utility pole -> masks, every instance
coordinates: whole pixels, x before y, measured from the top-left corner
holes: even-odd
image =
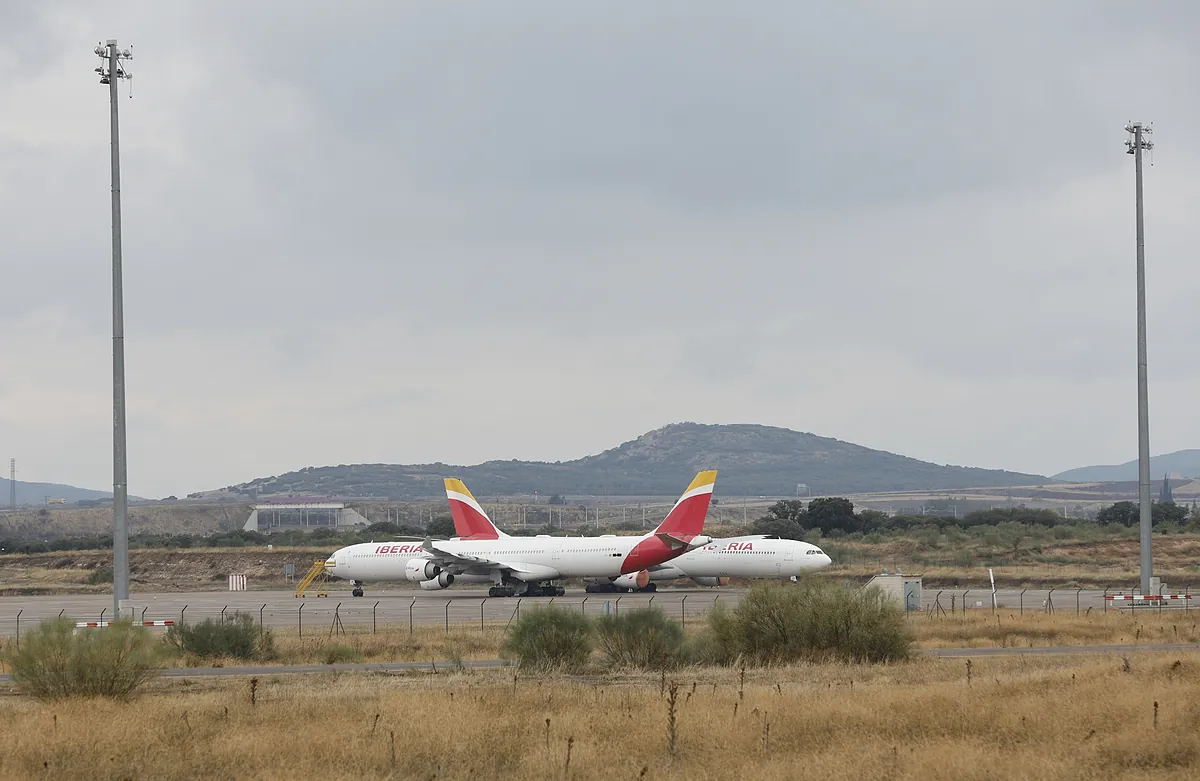
[[[1139,122],[1129,122],[1125,128],[1132,137],[1126,141],[1127,153],[1135,155],[1137,316],[1138,420],[1140,534],[1140,585],[1143,596],[1151,593],[1152,560],[1152,510],[1150,494],[1148,403],[1147,340],[1146,317],[1142,164],[1142,149],[1151,150],[1154,144],[1144,137],[1153,131]]]
[[[11,510],[16,508],[16,458],[10,458],[10,485],[9,506]]]
[[[113,548],[114,596],[114,614],[118,619],[124,615],[123,609],[133,609],[128,605],[129,595],[125,384],[123,330],[123,303],[119,145],[118,106],[118,81],[133,78],[123,63],[133,58],[131,50],[119,50],[116,39],[110,39],[104,44],[98,44],[93,52],[102,59],[102,65],[96,68],[101,83],[109,86],[110,109],[112,248],[113,320],[114,484],[113,499],[114,513]]]

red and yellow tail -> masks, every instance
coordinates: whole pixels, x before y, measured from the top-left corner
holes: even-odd
[[[509,537],[494,525],[462,481],[455,478],[445,478],[444,482],[454,524],[456,536],[462,539],[479,540],[491,540]]]
[[[698,473],[687,489],[679,499],[662,523],[655,529],[654,535],[662,539],[686,544],[702,533],[703,527],[710,504],[717,474],[717,470],[709,470]]]

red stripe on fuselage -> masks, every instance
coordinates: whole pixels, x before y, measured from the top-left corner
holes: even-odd
[[[637,544],[623,560],[621,570],[621,574],[628,574],[652,567],[674,558],[686,552],[687,548],[682,545],[676,548],[672,548],[659,538],[653,536],[644,539]]]

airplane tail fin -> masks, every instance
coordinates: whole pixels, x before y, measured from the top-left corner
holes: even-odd
[[[462,481],[455,478],[445,478],[444,482],[454,524],[456,536],[462,539],[481,540],[491,540],[510,537],[495,526]]]
[[[690,544],[692,540],[701,535],[715,485],[717,470],[699,472],[664,520],[652,534],[667,542]]]

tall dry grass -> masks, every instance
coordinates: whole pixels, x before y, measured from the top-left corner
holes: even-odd
[[[290,629],[271,629],[274,639],[273,664],[286,665],[328,663],[332,655],[337,656],[342,648],[353,653],[339,661],[384,662],[435,662],[499,658],[505,636],[502,628],[490,626],[484,631],[452,626],[449,632],[433,627],[416,627],[411,635],[407,627],[381,626],[376,634],[358,627],[347,629],[344,634],[326,631],[306,631],[302,638]],[[246,663],[232,658],[207,658],[183,653],[173,657],[172,666],[236,666]]]
[[[1073,610],[1051,613],[1028,611],[1023,614],[1010,610],[978,611],[932,618],[925,615],[910,615],[907,620],[920,648],[999,647],[1030,647],[1076,645],[1110,645],[1178,643],[1200,643],[1200,611],[1158,610],[1120,611],[1110,609],[1106,612],[1093,611],[1089,614],[1076,614]]]
[[[919,779],[923,781],[990,779],[1194,779],[1200,767],[1200,654],[1134,656],[1127,674],[1120,658],[974,659],[969,685],[964,662],[926,659],[898,665],[809,665],[748,672],[743,686],[735,670],[691,669],[676,672],[676,758],[669,751],[667,700],[656,674],[599,679],[546,676],[513,678],[512,673],[264,677],[251,706],[249,681],[155,682],[152,695],[130,704],[91,701],[46,705],[19,698],[0,699],[0,778],[263,779],[317,777],[331,781],[373,779],[739,779]]]

